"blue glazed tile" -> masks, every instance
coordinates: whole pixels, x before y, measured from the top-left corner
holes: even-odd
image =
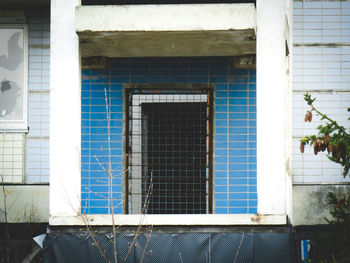
[[[247,112],[247,108],[246,107],[238,106],[231,106],[230,104],[229,108],[229,112]]]
[[[215,128],[216,134],[227,134],[228,129],[225,127],[217,127]]]
[[[219,91],[225,91],[229,89],[229,86],[226,84],[216,84],[216,90]]]
[[[227,176],[227,171],[215,171],[215,177],[226,178]]]
[[[227,199],[227,193],[215,193],[215,200],[226,199]]]
[[[246,209],[247,205],[247,201],[245,200],[230,200],[229,203],[229,207],[233,207],[238,208]]]
[[[248,95],[249,95],[250,98],[255,98],[256,96],[256,91],[249,91]]]
[[[215,147],[218,148],[227,148],[227,142],[222,142],[218,141],[216,142],[215,143]]]
[[[252,214],[256,214],[257,212],[257,207],[252,207],[251,209],[251,206],[248,210],[248,213]]]
[[[223,171],[221,170],[227,170],[227,164],[215,164],[215,171],[221,171],[219,170]]]
[[[244,98],[230,98],[229,100],[229,104],[232,105],[242,105],[240,106],[248,105],[248,99]]]
[[[228,205],[228,201],[226,200],[216,200],[216,206],[221,207],[227,207]]]
[[[246,200],[248,197],[248,193],[236,193],[233,192],[229,193],[229,199],[232,200]]]
[[[215,160],[216,165],[218,163],[226,163],[228,158],[226,157],[217,157],[216,155]]]
[[[216,97],[216,99],[221,98],[227,98],[228,96],[228,92],[226,91],[216,91],[215,95]],[[226,99],[225,101],[227,101]]]
[[[249,200],[249,206],[252,207],[257,207],[257,202],[258,204],[257,200]]]
[[[87,178],[83,178],[82,176],[81,180],[81,184],[84,185],[88,185],[89,183],[89,179]]]
[[[229,189],[229,191],[232,192],[247,192],[247,186],[231,186],[230,184]]]
[[[247,90],[240,90],[238,91],[229,91],[229,95],[230,99],[231,97],[234,98],[232,97],[239,98],[247,98],[249,94]]]
[[[222,178],[219,177],[215,178],[215,186],[219,186],[219,185],[223,186],[227,185],[227,180],[226,178]]]
[[[230,127],[229,129],[229,133],[233,135],[228,136],[231,141],[242,140],[247,140],[248,137],[246,136],[238,136],[236,135],[241,135],[248,134],[249,129],[246,127]]]
[[[227,99],[226,98],[224,99],[217,98],[215,101],[215,104],[218,105],[226,105],[227,103]]]
[[[228,111],[228,107],[226,106],[215,106],[216,113],[217,112],[227,112]]]
[[[107,173],[105,178],[90,178],[89,180],[89,184],[94,185],[108,185],[108,179],[107,175],[108,177]]]
[[[249,142],[248,147],[251,148],[256,148],[256,144],[257,146],[256,142]]]
[[[234,132],[230,132],[232,131],[230,127],[230,130],[229,141],[236,141],[240,142],[244,141],[248,141],[248,137],[250,136],[243,134],[235,134]]]
[[[249,185],[248,187],[248,191],[251,192],[257,192],[257,188],[256,185]]]
[[[224,135],[215,135],[215,141],[227,141],[227,135],[226,134]]]
[[[246,178],[229,178],[229,184],[232,185],[246,185],[248,182]]]
[[[88,149],[89,147],[89,142],[86,142],[84,140],[81,144],[81,148]]]
[[[229,155],[236,156],[240,156],[244,155],[244,156],[248,154],[248,150],[246,149],[229,149]]]
[[[229,148],[247,148],[248,145],[247,142],[237,141],[235,142],[229,142]]]
[[[232,127],[246,127],[248,125],[248,121],[246,120],[231,120],[230,118],[229,122],[229,126]]]
[[[242,208],[230,207],[229,209],[229,213],[232,214],[244,214],[248,213],[248,209],[247,208],[243,208],[242,206]]]
[[[257,168],[255,163],[249,163],[248,167],[250,171],[251,170],[256,170],[256,168]]]
[[[258,162],[257,161],[257,160],[256,156],[251,156],[253,157],[249,157],[249,162],[254,163]]]
[[[257,200],[257,193],[249,193],[248,196],[249,199],[253,199]]]
[[[90,199],[90,206],[95,207],[107,207],[108,205],[108,200],[102,199],[103,200],[99,199],[101,200],[95,199]]]
[[[249,114],[246,112],[238,112],[234,113],[229,113],[229,118],[232,120],[246,120],[250,114]]]
[[[249,158],[250,157],[242,156],[236,156],[232,157],[229,157],[229,162],[232,163],[247,163]]]
[[[218,193],[223,193],[227,192],[227,186],[215,186],[215,192]]]
[[[216,112],[215,117],[217,119],[222,119],[226,120],[227,118],[227,113],[220,113]]]
[[[93,195],[93,193],[99,194],[97,193],[103,192],[108,193],[109,191],[108,186],[106,185],[92,185],[91,184],[90,189]]]
[[[234,163],[230,163],[229,166],[229,170],[246,170],[248,169],[247,164]]]
[[[256,134],[256,127],[249,127],[249,133],[252,134]],[[254,137],[256,138],[256,136]],[[256,140],[257,139],[255,139],[255,140]]]
[[[215,213],[218,214],[227,214],[228,212],[228,208],[220,207],[216,207],[215,209]]]
[[[91,207],[89,210],[89,214],[107,214],[108,212],[108,208]]]

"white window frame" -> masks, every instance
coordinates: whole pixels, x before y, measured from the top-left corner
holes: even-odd
[[[23,103],[22,108],[23,106],[23,112],[22,119],[18,120],[0,120],[0,132],[28,132],[28,26],[25,24],[1,24],[0,29],[23,29]]]

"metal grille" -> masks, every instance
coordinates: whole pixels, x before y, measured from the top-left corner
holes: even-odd
[[[129,92],[128,114],[128,140],[129,150],[128,177],[130,208],[130,213],[143,213],[142,209],[147,209],[146,213],[155,214],[201,214],[209,212],[209,193],[211,177],[209,169],[210,165],[210,113],[209,92],[201,90],[190,90],[185,91],[173,90],[138,90],[134,89]]]

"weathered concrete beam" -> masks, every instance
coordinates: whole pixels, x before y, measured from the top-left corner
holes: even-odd
[[[255,8],[254,4],[183,4],[179,5],[144,5],[108,6],[78,6],[76,9],[76,32],[91,31],[95,32],[120,31],[187,31],[230,30],[237,30],[254,29],[256,24],[255,19]]]
[[[251,4],[192,4],[190,5],[153,5],[119,6],[80,6],[76,8],[76,30],[79,36],[82,57],[102,56],[111,57],[155,57],[204,56],[236,56],[248,54],[255,54],[256,47],[255,32],[255,6]]]

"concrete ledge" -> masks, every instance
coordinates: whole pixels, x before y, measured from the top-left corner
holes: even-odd
[[[167,226],[214,226],[247,225],[286,225],[287,221],[286,215],[257,215],[251,214],[229,215],[222,215],[213,214],[209,215],[144,215],[146,216],[138,215],[115,215],[115,224],[119,226],[136,226],[142,224],[142,225]],[[85,225],[83,215],[78,215],[73,217],[67,216],[54,216],[50,217],[49,224],[52,226],[62,226]],[[90,225],[102,226],[105,225],[112,225],[112,219],[110,215],[85,215]]]
[[[182,5],[143,5],[121,6],[80,6],[76,8],[76,31],[79,36],[81,57],[90,57],[101,56],[108,57],[171,57],[194,56],[236,56],[248,54],[255,54],[256,50],[255,31],[256,24],[255,19],[255,4],[184,4]]]
[[[182,4],[178,5],[150,5],[102,6],[80,6],[76,8],[76,32],[89,31],[190,31],[213,30],[231,30],[254,29],[256,25],[255,18],[255,8],[254,4]]]

